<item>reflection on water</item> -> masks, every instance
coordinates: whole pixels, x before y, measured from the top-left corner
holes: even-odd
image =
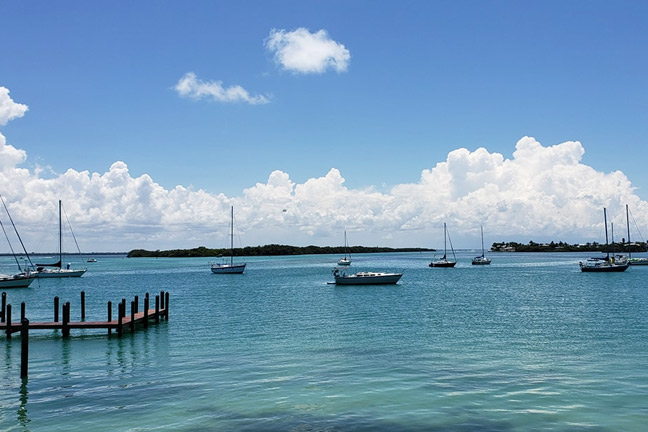
[[[28,410],[27,406],[28,398],[28,390],[27,386],[28,382],[28,378],[22,378],[22,381],[19,392],[19,407],[17,413],[18,423],[23,427],[25,431],[28,431],[27,427],[30,421],[28,415]]]

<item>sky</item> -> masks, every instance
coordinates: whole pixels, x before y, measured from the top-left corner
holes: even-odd
[[[573,243],[604,241],[603,208],[607,208],[618,239],[625,228],[625,204],[631,212],[631,238],[644,241],[648,232],[648,177],[645,173],[648,129],[648,3],[639,1],[290,1],[1,1],[0,5],[0,192],[29,251],[56,250],[56,211],[59,198],[83,252],[227,246],[230,206],[234,207],[239,244],[342,245],[346,229],[350,245],[442,248],[444,221],[456,248],[480,248],[479,227],[483,224],[486,246],[497,241],[566,241]],[[0,241],[0,251],[8,251],[7,241]]]

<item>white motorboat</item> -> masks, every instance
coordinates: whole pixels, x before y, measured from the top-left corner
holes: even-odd
[[[648,258],[642,257],[633,257],[628,259],[628,263],[633,266],[646,265],[648,265]]]
[[[341,285],[372,285],[391,284],[395,284],[399,281],[403,274],[399,273],[373,272],[359,272],[352,274],[347,274],[345,269],[334,268],[333,273],[335,280],[334,284]]]

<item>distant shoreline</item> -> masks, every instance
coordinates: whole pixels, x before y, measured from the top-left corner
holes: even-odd
[[[269,256],[292,255],[333,254],[345,254],[345,247],[326,247],[312,246],[301,247],[285,245],[270,244],[272,245],[238,248],[234,248],[233,253],[234,256]],[[128,252],[127,257],[131,258],[146,257],[167,257],[171,258],[182,257],[209,257],[230,256],[232,254],[230,249],[212,249],[202,246],[197,248],[189,249],[160,250],[152,251],[141,249],[136,249]],[[436,249],[424,248],[402,248],[374,247],[355,246],[346,248],[346,252],[351,254],[370,253],[403,252],[434,252]]]
[[[83,253],[80,255],[84,257],[89,256],[97,256],[104,255],[102,256],[111,255],[127,255],[128,252],[91,252],[87,253]],[[60,254],[57,252],[28,252],[29,256],[57,256]],[[68,253],[64,252],[62,256],[79,256],[79,254],[80,253]],[[13,256],[13,253],[0,253],[0,256]],[[16,253],[17,256],[26,255],[23,253]]]
[[[586,252],[602,252],[627,253],[629,248],[631,253],[639,253],[648,251],[648,243],[642,243],[634,242],[629,245],[626,243],[614,243],[608,246],[596,242],[583,244],[568,244],[563,242],[537,243],[531,241],[527,244],[523,244],[515,242],[505,242],[493,243],[490,250],[492,252]]]

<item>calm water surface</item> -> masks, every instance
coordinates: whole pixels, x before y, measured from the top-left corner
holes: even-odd
[[[163,290],[171,292],[170,320],[123,337],[107,336],[104,331],[72,331],[70,339],[62,339],[59,332],[31,331],[29,380],[20,380],[20,335],[7,341],[0,335],[0,431],[216,431],[518,431],[535,430],[640,431],[648,422],[648,267],[633,267],[621,274],[580,273],[577,262],[587,257],[575,254],[492,254],[492,266],[471,267],[472,252],[464,252],[455,269],[428,268],[431,254],[408,253],[354,255],[355,269],[405,271],[400,283],[394,286],[336,286],[327,284],[338,255],[250,258],[245,275],[212,275],[206,259],[130,259],[100,256],[81,279],[39,280],[28,289],[6,290],[16,318],[22,300],[27,303],[27,316],[31,321],[52,320],[54,295],[72,304],[72,320],[80,319],[79,292],[86,291],[86,319],[105,320],[107,303],[128,299]],[[1,258],[0,272],[9,270],[10,259]]]

